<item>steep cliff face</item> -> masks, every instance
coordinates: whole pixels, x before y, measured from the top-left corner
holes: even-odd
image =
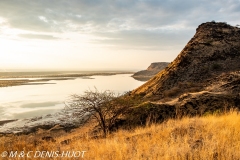
[[[141,94],[147,97],[156,96],[160,98],[165,97],[164,93],[169,90],[173,88],[177,88],[181,89],[194,87],[198,90],[204,89],[214,81],[219,81],[215,78],[223,74],[227,77],[227,75],[240,70],[240,28],[233,27],[225,23],[206,22],[202,24],[196,29],[196,33],[192,39],[188,43],[174,61],[170,64],[162,71],[150,80],[132,92],[132,94]]]
[[[144,70],[137,72],[131,76],[134,78],[134,79],[142,81],[146,81],[150,79],[159,72],[163,70],[165,68],[166,68],[169,63],[167,62],[154,62],[156,63],[151,63],[151,65],[146,69],[148,70]]]

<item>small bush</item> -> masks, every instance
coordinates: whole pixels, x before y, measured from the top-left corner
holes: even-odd
[[[205,65],[201,68],[201,72],[206,74],[209,73],[209,67],[206,65]]]
[[[207,40],[203,43],[206,44],[204,45],[211,46],[213,41],[211,40]]]
[[[219,70],[223,67],[219,64],[217,63],[213,63],[215,64],[211,64],[213,65],[211,66],[212,70]]]
[[[178,96],[183,93],[190,92],[197,92],[201,90],[201,86],[200,84],[196,84],[192,82],[179,82],[178,85],[170,89],[163,92],[164,98],[166,98]]]
[[[147,94],[145,92],[141,92],[139,95],[142,97],[143,97]]]
[[[172,97],[178,95],[181,91],[182,90],[178,87],[172,87],[174,88],[164,91],[163,95],[166,97]]]

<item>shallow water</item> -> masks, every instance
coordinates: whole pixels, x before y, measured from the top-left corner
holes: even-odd
[[[133,79],[130,74],[117,74],[119,75],[103,76],[91,76],[88,78],[80,78],[68,80],[53,80],[46,82],[50,84],[36,85],[27,85],[8,87],[0,88],[0,120],[12,119],[27,118],[38,116],[45,114],[51,114],[60,110],[64,108],[64,102],[68,100],[68,99],[71,94],[82,94],[86,90],[90,89],[94,90],[95,86],[99,91],[108,90],[112,90],[116,92],[121,93],[134,89],[144,83]]]

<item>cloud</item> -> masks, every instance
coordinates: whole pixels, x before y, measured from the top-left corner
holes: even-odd
[[[60,39],[60,38],[52,36],[53,35],[49,35],[35,34],[19,34],[18,36],[23,38],[32,39],[38,39],[49,40],[53,40]]]
[[[50,0],[40,0],[36,1],[22,0],[0,0],[0,17],[6,19],[10,27],[35,32],[49,32],[49,34],[59,32],[59,33],[72,32],[101,36],[103,40],[94,40],[93,43],[99,43],[116,45],[120,46],[127,45],[140,46],[144,45],[157,48],[171,39],[174,43],[181,43],[181,39],[189,38],[189,34],[193,35],[198,25],[204,22],[213,20],[218,21],[226,21],[233,25],[240,24],[239,18],[240,10],[240,0],[225,0],[213,1],[201,0],[197,1],[187,0],[167,0],[163,1],[159,0],[118,0],[114,1],[108,0]],[[30,35],[21,35],[25,38],[32,38],[53,39],[55,38],[50,36]]]
[[[170,25],[180,23],[184,21],[188,21],[188,24],[195,24],[194,21],[199,24],[199,20],[206,19],[206,14],[210,18],[213,16],[220,19],[221,15],[227,13],[229,17],[231,17],[230,13],[235,12],[239,13],[239,8],[240,2],[237,0],[226,1],[222,0],[214,2],[203,0],[198,1],[186,0],[168,0],[164,1],[156,0],[119,0],[115,1],[103,0],[84,0],[80,1],[76,0],[52,0],[51,3],[47,0],[36,1],[20,0],[1,0],[0,5],[1,8],[0,15],[6,17],[11,25],[18,28],[30,30],[51,31],[63,31],[69,29],[68,24],[74,24],[80,28],[84,25],[91,23],[96,29],[107,30],[108,28],[108,24],[117,19],[119,23],[114,29],[123,29],[121,23],[131,23],[131,27],[142,28],[149,28]]]
[[[192,37],[192,33],[188,31],[178,30],[180,31],[166,31],[162,30],[162,31],[135,30],[129,30],[125,31],[116,32],[102,33],[96,33],[94,34],[104,38],[95,39],[90,42],[94,43],[99,44],[99,43],[108,46],[116,47],[126,49],[144,49],[165,50],[169,49],[169,47],[173,48],[176,47],[181,47],[186,44],[188,40]]]

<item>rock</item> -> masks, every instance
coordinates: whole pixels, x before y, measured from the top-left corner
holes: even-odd
[[[56,141],[53,137],[49,136],[44,136],[46,137],[42,137],[42,140],[49,142],[56,142]]]
[[[72,140],[70,139],[66,139],[66,140],[59,142],[63,145],[69,145],[70,144]]]

